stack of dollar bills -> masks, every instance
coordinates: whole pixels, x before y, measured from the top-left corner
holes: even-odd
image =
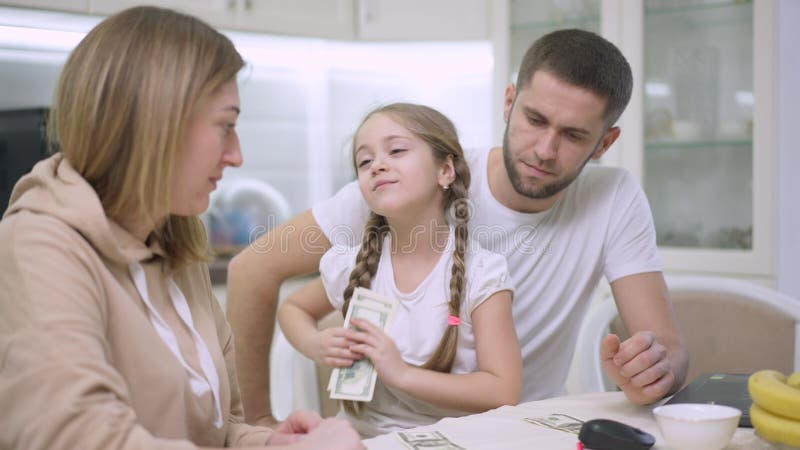
[[[327,388],[330,393],[330,398],[337,399],[360,401],[372,401],[377,374],[372,362],[368,358],[364,358],[355,362],[352,366],[335,368],[332,372],[330,380]],[[365,288],[356,288],[350,300],[343,327],[351,329],[358,329],[349,322],[354,318],[368,321],[386,332],[393,321],[398,304],[397,300],[384,296]]]

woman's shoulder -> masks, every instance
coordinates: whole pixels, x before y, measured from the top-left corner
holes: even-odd
[[[93,252],[90,243],[74,228],[65,222],[53,216],[26,211],[20,211],[0,221],[0,240],[4,249],[16,252],[23,252],[34,251],[39,248],[70,253],[78,253]]]
[[[102,285],[99,281],[97,268],[104,263],[98,253],[78,231],[54,217],[27,211],[21,211],[0,221],[0,266],[4,269],[0,273],[0,290],[6,293],[6,299],[15,308],[37,308],[42,311],[78,311],[100,321],[105,313],[102,298]]]

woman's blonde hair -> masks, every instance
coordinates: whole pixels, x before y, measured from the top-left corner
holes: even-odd
[[[465,256],[468,237],[469,206],[467,202],[470,174],[455,127],[446,116],[428,106],[406,103],[394,103],[374,110],[368,114],[359,126],[359,130],[368,119],[377,114],[386,114],[428,144],[436,162],[442,164],[451,158],[456,176],[443,198],[443,209],[450,212],[450,221],[456,232],[450,283],[449,314],[459,318],[465,282]],[[365,227],[363,241],[344,293],[343,314],[347,311],[350,299],[356,287],[369,287],[377,270],[385,234],[389,231],[385,217],[372,212]],[[458,327],[445,325],[445,330],[439,345],[427,362],[421,366],[426,369],[450,373],[456,353],[458,338]],[[344,401],[343,406],[350,414],[357,415],[360,408],[358,402]],[[355,165],[355,139],[353,145],[353,161]]]
[[[171,10],[153,7],[135,7],[109,17],[92,29],[69,56],[59,79],[49,119],[48,132],[51,148],[60,152],[97,192],[108,217],[117,220],[127,217],[143,218],[156,224],[155,235],[166,252],[172,268],[208,258],[208,243],[203,226],[196,216],[170,216],[170,185],[176,159],[189,118],[197,106],[224,84],[234,79],[245,63],[229,39],[202,21]]]

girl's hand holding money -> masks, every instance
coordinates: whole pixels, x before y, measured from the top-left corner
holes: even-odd
[[[356,360],[361,359],[361,355],[353,352],[350,348],[355,342],[348,339],[348,331],[340,327],[334,327],[322,330],[317,333],[316,342],[316,350],[313,355],[312,359],[317,363],[332,367],[350,367]]]
[[[388,386],[398,387],[401,380],[410,367],[404,361],[392,338],[382,330],[366,320],[351,318],[351,323],[362,331],[348,331],[348,337],[357,344],[349,346],[351,350],[367,357],[371,360],[381,381]]]

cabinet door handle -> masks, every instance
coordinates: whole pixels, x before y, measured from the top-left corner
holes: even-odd
[[[360,23],[365,24],[369,23],[373,20],[374,16],[374,9],[370,0],[359,0],[359,9]]]
[[[232,10],[234,10],[235,9],[237,0],[228,0],[227,3],[227,9]]]
[[[252,0],[245,0],[244,6],[247,11],[248,9],[248,11],[252,9]]]

